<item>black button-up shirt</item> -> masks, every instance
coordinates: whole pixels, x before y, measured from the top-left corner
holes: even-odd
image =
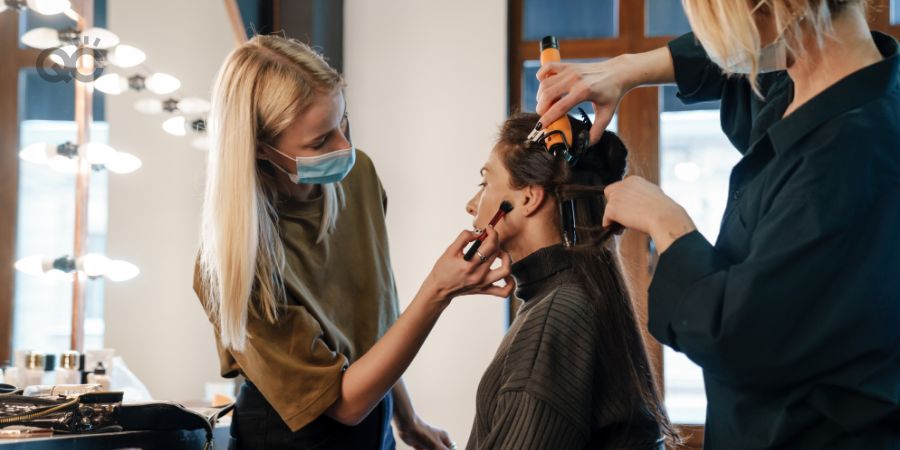
[[[754,94],[744,77],[724,77],[689,33],[670,43],[680,97],[687,102],[721,99],[722,129],[744,157],[732,171],[727,207],[717,242],[713,246],[697,231],[681,237],[661,256],[649,291],[649,328],[660,342],[684,353],[703,368],[708,403],[705,446],[714,449],[809,448],[900,449],[900,59],[897,41],[882,33],[872,35],[884,59],[837,82],[786,117],[782,117],[793,96],[793,83],[785,71],[761,75],[762,100]]]

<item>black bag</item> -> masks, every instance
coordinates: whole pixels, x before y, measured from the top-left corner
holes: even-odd
[[[151,403],[131,404],[123,405],[119,412],[118,421],[124,430],[196,430],[201,429],[206,432],[207,446],[211,445],[213,438],[213,431],[219,419],[231,411],[234,407],[234,403],[219,407],[196,409],[188,409],[179,404],[170,402],[155,402]]]
[[[15,393],[0,395],[0,428],[13,425],[49,428],[61,433],[83,433],[113,431],[120,431],[118,424],[118,415],[122,404],[123,392],[92,392],[71,399],[62,397],[57,399],[39,397],[25,396]]]

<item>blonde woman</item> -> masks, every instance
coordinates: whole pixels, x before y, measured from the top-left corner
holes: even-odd
[[[509,296],[512,282],[501,288],[492,284],[509,276],[508,263],[492,270],[489,262],[499,255],[495,231],[489,230],[479,258],[464,262],[461,249],[477,236],[465,230],[443,254],[404,313],[399,316],[384,220],[387,200],[371,160],[351,144],[342,78],[320,56],[302,43],[275,36],[256,36],[229,54],[215,84],[210,122],[214,145],[209,157],[201,240],[195,288],[214,328],[223,376],[243,375],[247,381],[239,392],[232,428],[232,447],[251,449],[394,449],[390,423],[393,415],[400,437],[414,448],[443,449],[455,447],[447,434],[418,419],[400,378],[443,310],[454,296],[475,293]]]
[[[614,222],[650,235],[661,255],[649,291],[649,328],[658,341],[684,353],[703,368],[708,401],[705,446],[712,449],[900,448],[900,199],[900,57],[895,39],[868,29],[864,0],[683,0],[693,32],[649,53],[625,55],[600,63],[550,65],[539,72],[538,111],[546,125],[583,100],[593,101],[598,120],[591,136],[599,138],[624,93],[642,84],[676,82],[683,101],[721,100],[721,128],[744,157],[732,172],[727,206],[718,240],[714,245],[698,233],[686,211],[649,182],[635,175],[608,187],[604,226]]]

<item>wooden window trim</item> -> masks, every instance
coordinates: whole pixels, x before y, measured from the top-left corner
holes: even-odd
[[[10,360],[12,343],[13,312],[16,246],[18,193],[19,180],[18,176],[19,160],[18,156],[19,136],[18,103],[18,81],[20,69],[36,59],[27,57],[18,49],[19,18],[15,12],[0,13],[0,54],[12,56],[7,64],[0,65],[0,212],[0,261],[2,268],[0,272],[0,361]]]

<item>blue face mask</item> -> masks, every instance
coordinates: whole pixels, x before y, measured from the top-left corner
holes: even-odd
[[[354,166],[356,158],[355,147],[330,152],[323,155],[311,157],[294,157],[287,155],[271,145],[265,144],[274,151],[296,162],[296,173],[290,173],[273,162],[273,165],[290,177],[291,181],[297,184],[323,184],[340,182],[347,176]]]

